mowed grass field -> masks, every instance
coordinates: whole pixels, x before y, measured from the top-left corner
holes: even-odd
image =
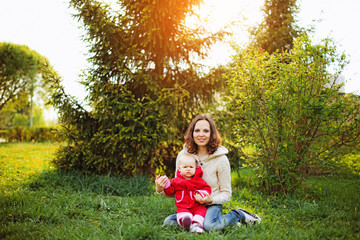
[[[133,177],[84,175],[77,172],[59,172],[50,165],[58,145],[51,143],[0,143],[0,239],[232,239],[360,239],[360,178],[357,171],[342,171],[342,173],[310,177],[304,184],[303,188],[291,196],[266,196],[257,190],[254,170],[247,168],[232,174],[233,196],[231,201],[224,206],[224,214],[232,209],[241,207],[257,213],[262,217],[262,223],[254,226],[229,227],[222,231],[207,233],[200,235],[186,232],[178,227],[166,228],[161,225],[165,217],[175,212],[174,200],[160,196],[154,192],[153,180],[140,176]],[[351,155],[352,164],[360,162],[359,155]]]

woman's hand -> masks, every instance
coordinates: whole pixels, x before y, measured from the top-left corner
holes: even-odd
[[[213,202],[213,199],[212,198],[207,191],[198,190],[200,191],[206,196],[202,197],[199,193],[196,193],[194,197],[195,197],[195,200],[201,204],[209,204]]]
[[[158,175],[155,180],[156,189],[156,193],[157,192],[159,193],[163,191],[166,184],[169,180],[167,176],[165,175],[162,176]]]

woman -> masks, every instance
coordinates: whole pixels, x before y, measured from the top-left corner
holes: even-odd
[[[185,135],[185,142],[183,150],[179,153],[176,162],[176,170],[178,167],[178,162],[179,156],[185,153],[190,153],[196,158],[203,171],[203,178],[210,186],[212,190],[211,196],[206,191],[203,198],[199,193],[195,197],[196,201],[207,206],[207,210],[204,222],[204,228],[206,231],[215,230],[221,230],[227,226],[231,226],[239,223],[250,224],[262,221],[260,217],[255,214],[250,213],[242,209],[233,209],[227,215],[222,215],[222,205],[230,200],[232,192],[231,187],[231,171],[229,161],[226,155],[228,151],[225,147],[221,146],[221,137],[212,118],[206,114],[200,114],[193,119],[188,128]],[[166,176],[157,176],[155,183],[157,192],[164,195],[164,187],[168,179]],[[167,217],[164,221],[164,225],[168,225],[177,224],[176,219],[176,213]]]

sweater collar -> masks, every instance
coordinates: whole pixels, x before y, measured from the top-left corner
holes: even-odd
[[[212,159],[220,156],[225,155],[229,153],[229,151],[226,147],[222,146],[220,146],[214,153],[210,155],[205,159],[202,161],[208,161]],[[194,156],[196,160],[200,163],[199,157],[196,155],[194,154],[190,154]],[[185,143],[183,147],[183,148],[185,152],[189,153],[188,152],[187,149],[185,145]]]

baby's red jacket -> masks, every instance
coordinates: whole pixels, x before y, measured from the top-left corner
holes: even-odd
[[[198,193],[203,196],[205,195],[199,190],[207,191],[211,195],[211,187],[202,179],[203,171],[199,165],[196,169],[194,176],[190,179],[185,179],[182,175],[179,170],[177,170],[176,177],[171,180],[169,188],[163,189],[167,195],[171,195],[175,193],[175,205],[179,208],[192,208],[201,204],[195,201],[194,194]]]

